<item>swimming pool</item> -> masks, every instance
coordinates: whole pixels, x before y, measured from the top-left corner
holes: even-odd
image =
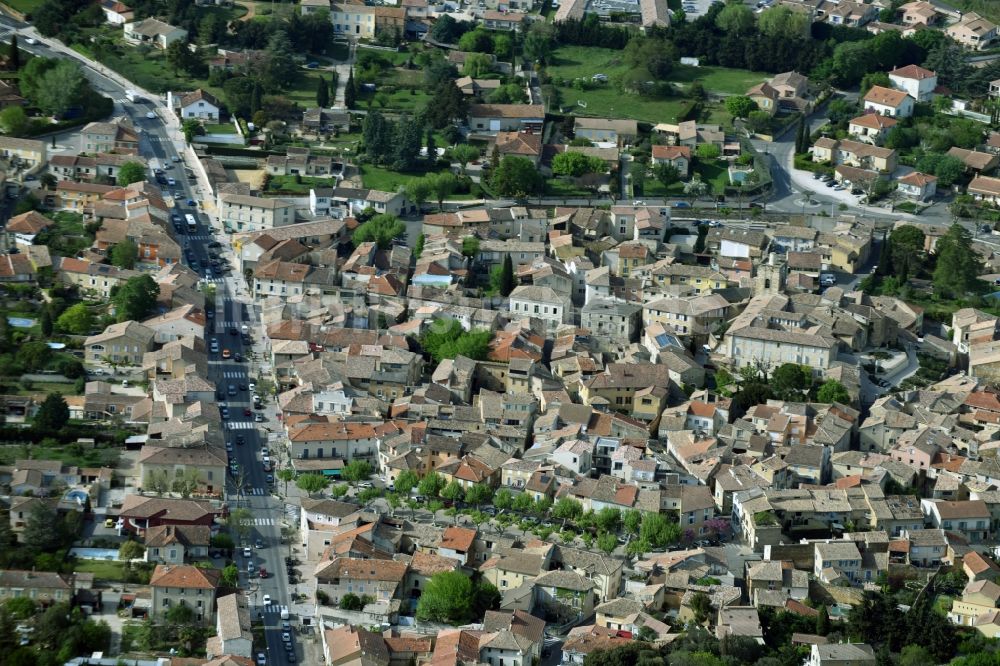
[[[28,328],[32,327],[35,323],[35,319],[17,317],[15,316],[7,316],[7,320],[9,325],[16,328]]]
[[[91,560],[118,561],[118,551],[114,549],[100,548],[70,548],[69,554],[80,559]]]

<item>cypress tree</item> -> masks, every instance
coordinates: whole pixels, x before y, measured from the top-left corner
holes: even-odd
[[[350,71],[348,79],[345,86],[345,106],[348,110],[354,108],[356,97],[356,89],[354,76],[352,67]]]
[[[893,273],[890,244],[888,238],[887,233],[883,233],[880,250],[880,254],[876,273],[881,276],[889,275]]]
[[[502,265],[500,283],[500,292],[502,296],[507,297],[513,290],[515,286],[515,279],[513,271],[513,267],[511,258],[509,254],[506,254]]]
[[[318,79],[316,97],[317,106],[322,109],[329,106],[329,89],[326,81],[323,76],[319,76]]]
[[[255,83],[252,89],[250,109],[252,116],[262,108],[262,89],[259,84]]]
[[[12,70],[16,72],[20,69],[20,53],[17,34],[13,34],[11,38],[10,49],[10,58],[9,58]]]
[[[433,163],[437,159],[436,146],[433,132],[433,128],[427,128],[426,133],[426,140],[427,158],[429,162]]]

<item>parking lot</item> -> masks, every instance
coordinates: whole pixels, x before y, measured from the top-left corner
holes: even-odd
[[[705,14],[714,2],[720,2],[723,0],[683,0],[682,5],[683,10],[689,17],[696,18]]]

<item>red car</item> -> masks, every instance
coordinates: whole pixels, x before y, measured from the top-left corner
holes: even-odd
[[[268,573],[265,567],[261,566],[259,571],[259,575],[261,579],[265,579],[268,577]]]
[[[245,408],[244,411],[244,415],[248,417],[252,416],[253,413],[251,409],[247,408]]]

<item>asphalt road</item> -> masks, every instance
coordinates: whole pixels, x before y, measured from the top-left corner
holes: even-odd
[[[253,309],[247,307],[240,297],[246,297],[241,276],[230,274],[223,278],[210,265],[212,251],[225,258],[230,246],[227,238],[212,226],[212,220],[196,206],[188,206],[187,200],[199,201],[202,194],[186,176],[182,153],[182,138],[174,135],[161,116],[166,110],[151,99],[132,104],[125,99],[125,87],[98,71],[97,65],[39,40],[35,45],[20,39],[21,48],[41,57],[75,57],[84,64],[84,73],[98,92],[116,100],[116,112],[128,114],[141,131],[140,152],[147,159],[150,169],[162,168],[165,176],[175,178],[176,186],[161,185],[167,200],[176,192],[181,198],[174,198],[176,213],[183,219],[186,214],[193,214],[197,221],[196,231],[177,234],[185,254],[184,261],[202,277],[215,286],[215,332],[207,336],[219,338],[220,347],[242,355],[242,362],[222,359],[220,354],[210,354],[209,377],[220,390],[227,391],[229,385],[247,385],[251,382],[249,360],[252,345],[245,345],[239,335],[229,335],[229,327],[239,329],[242,323],[252,324]],[[248,506],[254,516],[250,543],[260,539],[263,547],[252,549],[256,572],[264,565],[270,575],[265,579],[247,577],[247,561],[239,554],[236,559],[241,571],[241,586],[248,591],[254,622],[263,621],[266,628],[267,664],[280,666],[291,662],[281,637],[280,608],[289,605],[288,581],[283,559],[286,552],[280,543],[281,505],[272,495],[260,459],[260,448],[264,442],[260,428],[243,413],[252,406],[250,393],[241,390],[236,397],[224,400],[231,413],[229,421],[224,421],[226,440],[234,442],[240,434],[246,443],[234,447],[234,455],[243,470],[245,494],[238,495],[232,476],[227,481],[227,497],[232,505]],[[34,31],[8,17],[0,17],[0,39],[6,38],[12,30],[33,35]],[[156,109],[156,119],[146,119],[146,112]],[[219,242],[222,248],[208,248],[213,241]],[[272,603],[264,605],[264,595],[269,595]],[[295,645],[297,656],[302,651]]]

